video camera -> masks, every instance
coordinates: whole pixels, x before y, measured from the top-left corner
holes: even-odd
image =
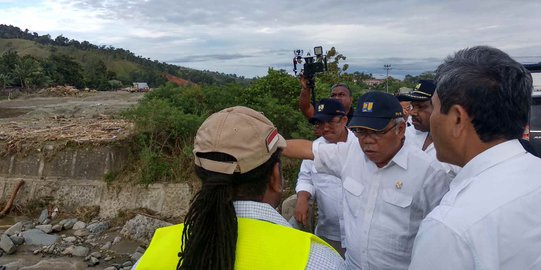
[[[303,69],[298,73],[306,79],[307,85],[311,91],[311,102],[315,109],[316,104],[315,89],[315,74],[323,72],[327,70],[327,57],[323,54],[323,50],[321,46],[316,46],[318,47],[314,47],[314,56],[311,56],[309,52],[308,52],[306,57],[303,57],[303,50],[298,49],[294,50],[293,67],[294,75],[298,75],[297,65],[304,62]]]
[[[309,52],[308,52],[306,57],[303,57],[303,50],[298,49],[294,51],[293,66],[293,70],[296,76],[298,72],[297,64],[302,64],[304,61],[303,69],[299,72],[307,79],[313,79],[315,74],[323,72],[327,70],[327,60],[326,55],[323,55],[323,50],[321,46],[316,46],[318,47],[314,47],[314,56],[311,56]]]

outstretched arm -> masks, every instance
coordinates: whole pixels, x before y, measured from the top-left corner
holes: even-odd
[[[299,139],[294,139],[292,140],[287,140],[287,147],[283,150],[282,154],[287,157],[291,158],[300,159],[308,159],[312,160],[314,159],[314,155],[312,151],[312,141]]]
[[[315,112],[314,108],[310,101],[311,99],[311,91],[309,87],[308,88],[308,83],[306,79],[302,76],[300,78],[301,88],[301,92],[299,98],[299,108],[302,114],[308,119],[312,118],[314,116]]]

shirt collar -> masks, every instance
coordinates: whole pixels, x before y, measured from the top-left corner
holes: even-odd
[[[393,162],[404,169],[407,170],[407,160],[408,152],[407,148],[410,147],[410,146],[403,143],[400,149],[395,155],[392,159],[391,162]]]
[[[384,169],[391,166],[393,164],[395,164],[406,170],[407,170],[407,162],[408,152],[407,148],[412,146],[408,144],[403,143],[401,147],[397,153],[394,156],[386,165],[381,168],[378,168],[376,164],[372,161],[368,159],[369,158],[365,155],[364,154],[365,161],[371,165],[369,166],[373,168],[372,170]]]
[[[461,189],[467,186],[470,181],[468,180],[478,175],[484,171],[517,155],[526,153],[526,151],[516,139],[514,140],[510,140],[496,145],[484,151],[476,156],[464,166],[450,184],[450,190],[458,188]]]
[[[292,226],[286,221],[284,217],[279,214],[273,207],[266,203],[257,202],[253,201],[234,201],[233,204],[234,205],[237,217],[242,218],[246,218],[253,219],[270,222],[276,224],[288,227]]]

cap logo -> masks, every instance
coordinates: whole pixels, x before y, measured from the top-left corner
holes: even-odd
[[[278,132],[278,131],[279,130],[275,129],[267,136],[266,141],[266,143],[268,152],[270,152],[277,143],[279,139]]]
[[[418,83],[415,87],[414,91],[415,90],[417,90],[421,87],[421,83]]]
[[[373,104],[373,102],[365,102],[363,103],[362,112],[372,112]]]
[[[318,112],[320,112],[324,110],[324,104],[320,104],[318,107]]]

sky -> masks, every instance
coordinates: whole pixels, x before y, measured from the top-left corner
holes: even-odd
[[[86,40],[97,45],[108,45],[129,50],[137,55],[167,63],[203,70],[208,70],[248,77],[265,76],[268,68],[283,69],[292,73],[293,50],[312,51],[314,46],[322,46],[325,51],[333,47],[348,58],[341,62],[349,64],[349,72],[359,71],[372,74],[379,79],[387,75],[383,65],[391,65],[390,76],[401,78],[407,74],[415,75],[427,71],[433,71],[445,57],[461,49],[478,45],[489,45],[503,50],[521,63],[541,63],[541,37],[539,29],[539,15],[541,11],[541,1],[529,0],[464,0],[442,1],[406,0],[322,0],[302,1],[280,0],[231,0],[225,1],[191,0],[0,0],[0,23],[13,25],[42,35],[49,34],[54,38],[59,35],[81,41]]]

